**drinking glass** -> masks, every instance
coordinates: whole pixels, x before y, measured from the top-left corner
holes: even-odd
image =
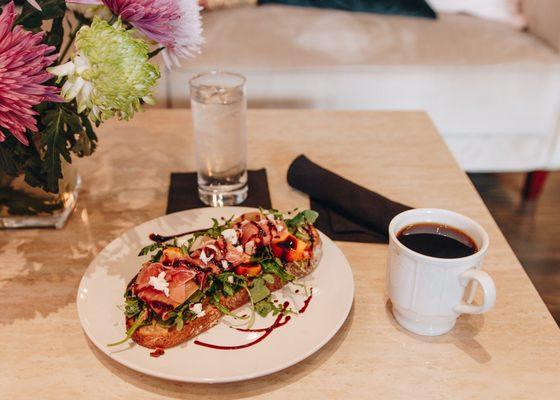
[[[239,74],[221,71],[212,71],[196,75],[190,79],[190,96],[194,130],[198,188],[199,196],[203,203],[215,207],[240,204],[246,199],[248,191],[246,163],[246,112],[245,77]]]

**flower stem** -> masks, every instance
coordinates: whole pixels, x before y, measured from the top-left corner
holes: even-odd
[[[61,64],[64,59],[70,48],[74,42],[75,37],[80,28],[83,26],[83,22],[79,21],[76,26],[69,35],[69,39],[59,57],[58,63]]]
[[[156,49],[149,53],[148,54],[148,58],[152,58],[158,54],[163,50],[165,49],[165,47],[161,47],[157,49]]]

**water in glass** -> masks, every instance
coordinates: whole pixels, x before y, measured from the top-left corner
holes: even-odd
[[[198,186],[200,199],[207,205],[216,206],[234,205],[242,202],[247,195],[246,146],[246,116],[245,79],[240,75],[222,72],[212,72],[195,76],[190,82],[191,88],[191,102],[195,139],[195,149],[198,177]]]

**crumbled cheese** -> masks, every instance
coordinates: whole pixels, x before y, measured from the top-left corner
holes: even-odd
[[[240,245],[239,245],[235,247],[236,250],[242,253],[244,251],[242,246]]]
[[[150,285],[155,288],[154,289],[164,292],[165,296],[169,297],[169,284],[165,279],[166,272],[165,271],[161,271],[157,277],[151,276],[149,279],[149,285]]]
[[[249,221],[248,220],[244,220],[241,222],[241,226],[243,226],[249,223]]]
[[[214,256],[212,253],[209,257],[206,253],[204,249],[201,252],[200,256],[200,260],[205,264],[206,264],[211,260],[212,260]]]
[[[223,236],[225,240],[235,246],[238,242],[238,235],[236,230],[234,229],[227,229],[223,231],[222,231],[221,235]]]
[[[254,241],[251,240],[245,244],[245,252],[249,254],[252,254],[254,250],[255,246],[255,245]]]
[[[266,215],[266,217],[269,221],[274,222],[275,222],[275,218],[273,214],[270,214]]]
[[[222,268],[226,270],[229,269],[229,263],[224,259],[222,260],[221,261]]]
[[[205,311],[202,310],[202,303],[197,303],[195,304],[191,304],[190,306],[190,310],[196,314],[197,318],[202,317],[205,315]]]
[[[279,224],[280,225],[276,225],[276,228],[277,232],[281,232],[284,228],[283,226]]]
[[[227,281],[230,283],[234,283],[234,277],[230,275],[230,276],[227,277]]]

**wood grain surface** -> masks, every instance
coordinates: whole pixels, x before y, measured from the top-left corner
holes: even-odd
[[[64,229],[0,231],[0,399],[123,399],[132,400],[173,398],[236,399],[247,398],[270,399],[560,399],[560,331],[465,174],[461,171],[425,113],[415,112],[350,112],[265,110],[248,112],[249,169],[267,167],[273,206],[282,209],[309,206],[308,198],[286,185],[287,166],[301,152],[316,162],[360,184],[408,205],[448,208],[467,215],[480,222],[488,230],[492,243],[484,266],[496,281],[498,295],[495,309],[482,316],[462,316],[453,331],[445,336],[429,338],[413,335],[400,328],[392,317],[384,290],[386,245],[339,243],[354,271],[356,291],[353,309],[343,328],[324,348],[300,364],[270,376],[246,382],[217,385],[180,384],[146,376],[119,365],[97,350],[85,337],[77,317],[75,298],[80,278],[94,256],[114,238],[135,225],[164,214],[170,173],[194,170],[192,129],[189,110],[153,110],[138,114],[132,122],[109,122],[100,129],[100,147],[93,157],[79,161],[84,184],[77,209]],[[189,368],[196,368],[196,360],[185,360]]]

